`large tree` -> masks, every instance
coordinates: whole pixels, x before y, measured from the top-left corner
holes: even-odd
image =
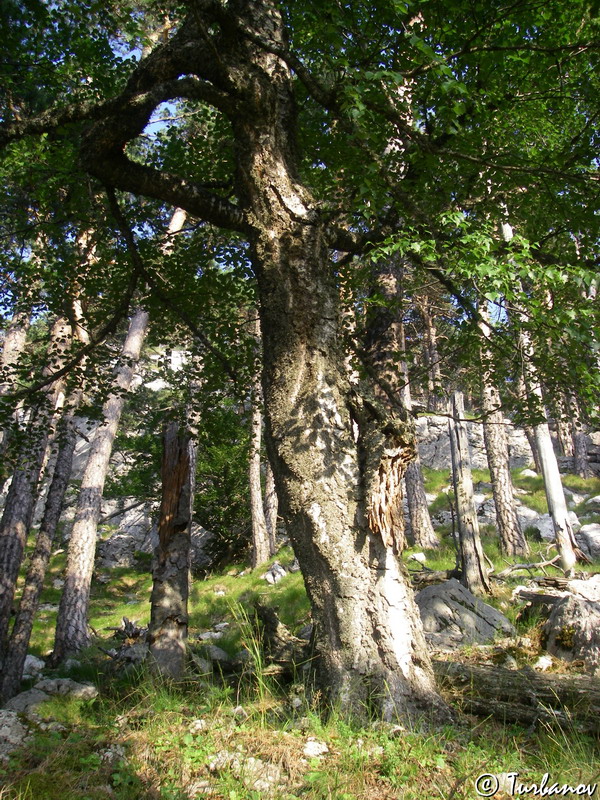
[[[63,47],[58,79],[47,77],[44,94],[29,74],[24,86],[12,79],[0,137],[3,142],[51,130],[58,133],[50,148],[77,148],[79,168],[108,187],[182,208],[201,222],[229,232],[239,248],[246,247],[257,284],[263,343],[263,380],[267,447],[289,533],[301,566],[313,609],[318,671],[329,696],[351,711],[376,706],[383,715],[417,716],[441,709],[411,590],[394,554],[386,510],[393,502],[412,449],[408,427],[378,403],[367,385],[352,385],[345,369],[339,295],[351,255],[374,247],[405,249],[454,290],[451,277],[444,273],[444,248],[452,244],[453,221],[446,214],[458,204],[476,204],[491,171],[498,175],[495,185],[560,186],[563,194],[572,174],[592,165],[584,96],[582,113],[572,109],[572,88],[593,53],[589,18],[562,1],[559,26],[534,2],[506,9],[500,1],[480,12],[460,3],[424,3],[420,9],[391,2],[277,2],[273,0],[191,0],[183,6],[164,5],[173,23],[150,53],[137,63],[115,59],[128,18],[126,6],[84,16],[77,0],[63,0],[37,14],[53,17],[50,64]],[[569,58],[569,65],[543,102],[568,107],[581,141],[575,164],[550,137],[528,149],[523,144],[536,135],[532,119],[525,125],[526,94],[548,84],[548,67]],[[153,143],[142,137],[157,108],[179,103],[196,115],[181,138],[175,123]],[[44,46],[40,25],[28,23],[12,34],[15,50],[23,52],[28,38]],[[71,24],[73,32],[68,49],[60,33]],[[441,267],[433,267],[427,250],[436,249]]]

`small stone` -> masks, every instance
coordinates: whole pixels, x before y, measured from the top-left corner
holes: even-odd
[[[49,694],[38,688],[34,688],[16,695],[5,704],[5,709],[19,713],[24,713],[28,715],[30,712],[34,712],[36,708],[44,702],[49,699]]]
[[[197,639],[204,641],[214,640],[218,640],[222,638],[223,634],[221,631],[206,631],[197,635]]]
[[[540,671],[545,671],[549,669],[553,664],[553,659],[548,655],[541,655],[533,665],[533,668]]]
[[[318,741],[313,737],[310,736],[304,747],[303,751],[304,755],[311,758],[320,757],[329,752],[329,749],[326,743]]]
[[[96,698],[99,693],[97,688],[91,684],[87,684],[77,682],[69,678],[56,678],[52,679],[48,678],[36,683],[34,689],[53,695],[68,695],[75,698],[88,700]]]
[[[208,645],[205,649],[208,656],[212,661],[223,663],[231,661],[229,654],[221,648],[215,645]]]
[[[514,657],[509,654],[507,654],[503,662],[503,667],[510,670],[518,670],[518,664]]]
[[[34,656],[35,655],[28,654],[25,660],[23,672],[23,678],[26,679],[36,677],[38,677],[40,672],[42,672],[45,667],[45,662],[41,659]]]
[[[269,569],[260,577],[265,580],[270,584],[273,585],[277,583],[284,577],[287,575],[287,572],[283,566],[279,562],[275,561]]]
[[[302,699],[298,697],[292,697],[290,703],[293,709],[297,710],[298,709],[302,706]]]
[[[217,631],[223,631],[229,627],[230,627],[230,623],[228,622],[220,622],[222,623],[218,623],[213,626],[216,632]]]
[[[421,564],[425,564],[427,559],[426,558],[425,554],[421,552],[417,552],[419,553],[415,553],[410,556],[410,560],[413,560]]]
[[[524,469],[519,473],[520,477],[524,477],[525,478],[529,477],[534,478],[538,477],[538,474],[534,470],[527,468],[525,469]]]
[[[248,713],[243,706],[239,705],[232,709],[233,716],[237,719],[243,721],[249,718],[249,714]]]
[[[59,590],[63,588],[64,586],[64,580],[59,578],[57,578],[53,580],[52,584],[53,588]]]
[[[189,730],[190,733],[195,734],[199,733],[207,729],[208,725],[205,719],[201,718],[195,720],[190,723]]]

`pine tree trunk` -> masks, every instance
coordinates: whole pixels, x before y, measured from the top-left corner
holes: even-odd
[[[556,455],[553,446],[549,427],[547,421],[534,424],[535,438],[549,511],[553,524],[557,548],[559,552],[561,564],[566,576],[571,576],[577,559],[575,551],[577,547],[570,522]],[[527,332],[523,330],[520,334],[521,348],[526,357],[524,364],[525,376],[525,385],[528,391],[530,402],[534,404],[538,413],[546,415],[543,393],[533,358],[533,345]]]
[[[503,552],[508,556],[528,554],[529,548],[521,529],[516,511],[510,465],[508,442],[499,392],[494,383],[492,369],[492,356],[487,344],[492,334],[490,327],[487,306],[483,304],[479,307],[480,321],[479,325],[484,341],[481,348],[481,359],[483,368],[482,385],[483,430],[487,457],[489,467],[499,535]]]
[[[195,451],[188,431],[180,431],[178,423],[172,422],[165,429],[163,436],[162,479],[162,494],[159,518],[159,542],[153,574],[153,585],[151,601],[151,617],[148,637],[151,669],[162,676],[177,679],[184,675],[188,624],[188,606],[190,559],[190,548],[195,466]]]
[[[270,463],[267,457],[266,463],[265,480],[264,513],[269,543],[270,556],[274,555],[277,551],[277,536],[278,504],[278,498],[276,490],[274,474]]]
[[[0,384],[0,397],[11,391],[15,378],[15,368],[25,347],[30,321],[30,311],[16,311],[7,327],[2,348]],[[3,427],[0,431],[0,454],[4,455],[6,451],[9,437],[9,428]]]
[[[73,458],[76,442],[76,434],[71,413],[61,420],[60,446],[49,491],[44,513],[27,573],[18,611],[15,619],[3,668],[3,676],[0,688],[0,702],[4,702],[17,693],[19,689],[35,616],[47,569],[71,473]]]
[[[75,518],[69,543],[65,583],[59,609],[52,662],[59,663],[70,653],[75,653],[90,643],[87,620],[90,588],[95,556],[97,528],[103,492],[114,441],[125,402],[125,394],[129,390],[148,326],[148,313],[139,308],[132,317],[122,351],[115,381],[115,390],[103,406],[103,420],[94,438],[82,480]]]
[[[480,538],[478,522],[473,497],[473,488],[467,434],[464,419],[464,401],[461,392],[454,392],[450,404],[449,432],[451,445],[453,478],[456,501],[462,574],[461,581],[473,594],[489,593],[490,589]]]
[[[582,421],[579,407],[577,402],[573,400],[573,421],[572,425],[574,470],[575,474],[585,479],[591,477],[591,472],[589,464],[589,457],[588,452],[589,438],[585,426]]]
[[[431,312],[429,298],[424,296],[419,302],[419,309],[423,318],[425,335],[424,342],[424,351],[428,374],[428,410],[435,412],[444,410],[444,401],[440,394],[442,383],[442,378],[440,364],[440,358],[437,343],[437,332],[434,320]]]
[[[38,408],[32,412],[32,417],[22,445],[18,461],[9,489],[0,525],[0,660],[4,661],[16,583],[35,506],[38,485],[46,462],[48,450],[64,398],[62,394],[62,381],[50,386]],[[60,318],[53,324],[48,351],[48,364],[45,370],[46,376],[61,367],[70,342],[70,328],[65,318]]]
[[[248,471],[252,535],[252,542],[251,565],[253,569],[266,562],[270,556],[270,540],[264,510],[261,477],[261,448],[263,416],[262,411],[262,392],[260,382],[260,377],[257,373],[254,378],[251,395],[251,427],[249,465]],[[256,319],[254,334],[258,342],[260,338],[260,326]]]

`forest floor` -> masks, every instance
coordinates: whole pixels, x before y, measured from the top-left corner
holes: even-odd
[[[143,667],[117,668],[111,654],[121,643],[113,637],[123,617],[147,625],[151,582],[148,563],[142,557],[138,568],[97,572],[92,594],[91,625],[97,636],[94,646],[77,657],[68,670],[44,672],[51,677],[62,676],[93,683],[100,691],[94,700],[57,696],[37,709],[39,719],[27,744],[0,764],[0,800],[186,800],[203,797],[231,800],[302,798],[309,800],[434,800],[467,800],[481,796],[508,798],[519,794],[519,783],[534,796],[543,796],[539,787],[586,787],[588,797],[595,782],[600,783],[600,749],[598,740],[575,728],[539,723],[528,728],[461,714],[458,725],[432,730],[407,729],[378,722],[356,724],[333,711],[325,718],[320,712],[319,697],[311,694],[301,670],[284,684],[265,664],[251,619],[251,607],[257,599],[277,608],[282,620],[295,634],[310,622],[310,612],[300,572],[289,573],[274,586],[262,579],[266,567],[252,571],[240,563],[193,584],[190,600],[191,671],[187,680],[172,684],[152,678]],[[519,638],[509,651],[520,667],[534,664],[541,654],[540,619],[521,620],[511,596],[514,586],[526,580],[521,572],[496,585],[491,602],[516,624]],[[51,649],[54,618],[60,590],[52,587],[64,564],[64,552],[55,553],[30,652],[42,657]],[[215,625],[223,629],[211,643],[233,656],[243,648],[247,652],[246,667],[230,674],[226,668],[206,675],[200,633],[215,632]],[[445,531],[441,551],[426,552],[427,564],[436,570],[453,568],[455,556],[449,531]],[[483,534],[485,551],[500,571],[505,565],[490,530]],[[478,661],[478,648],[470,647],[454,655],[455,660]],[[428,474],[428,491],[436,493],[444,483],[442,475]],[[532,541],[533,561],[545,555],[548,544]],[[600,480],[572,488],[600,495]],[[285,547],[276,557],[285,566],[293,561],[292,551]],[[479,776],[499,776],[497,792],[494,783],[476,783]],[[549,670],[564,671],[570,668],[555,660]],[[540,492],[530,477],[527,491]],[[403,555],[411,568],[412,548]]]

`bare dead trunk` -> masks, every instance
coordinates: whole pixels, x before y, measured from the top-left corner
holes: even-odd
[[[0,660],[4,659],[17,579],[34,510],[38,484],[46,462],[48,450],[63,401],[61,381],[59,385],[52,383],[37,409],[33,411],[29,427],[22,444],[18,461],[9,489],[0,527]],[[59,318],[53,325],[50,337],[48,363],[44,373],[49,374],[61,366],[70,342],[70,328],[65,318]]]
[[[188,606],[190,559],[190,542],[194,487],[195,461],[195,450],[188,431],[181,431],[177,422],[171,422],[163,432],[162,481],[162,494],[159,518],[159,541],[153,573],[153,585],[151,601],[151,617],[148,637],[151,668],[159,675],[175,679],[180,678],[184,674],[188,625]]]
[[[453,478],[456,502],[462,575],[461,582],[474,594],[490,593],[490,588],[482,550],[478,522],[473,497],[473,487],[466,429],[464,418],[464,402],[461,392],[454,392],[450,403],[449,432],[451,446]]]
[[[148,326],[148,313],[139,308],[132,317],[123,347],[115,380],[115,391],[104,404],[103,421],[96,432],[82,480],[75,518],[69,543],[65,583],[59,609],[52,662],[59,663],[70,653],[76,652],[89,644],[89,637],[87,620],[90,588],[95,556],[97,523],[100,516],[103,491],[114,441],[125,402],[125,395],[129,390]]]
[[[19,606],[11,634],[3,669],[3,676],[0,688],[0,702],[4,702],[16,694],[19,690],[35,615],[43,585],[71,473],[73,457],[76,441],[76,433],[73,423],[72,415],[68,415],[62,420],[59,438],[60,445],[43,517],[27,573]]]
[[[535,438],[549,511],[553,524],[557,548],[560,555],[561,565],[567,576],[571,575],[577,559],[576,552],[577,547],[569,517],[557,460],[554,450],[548,423],[544,421],[534,425]],[[526,331],[521,331],[520,337],[521,347],[526,357],[524,365],[525,375],[525,384],[531,400],[540,414],[546,415],[543,393],[533,358],[533,346],[530,338]]]

